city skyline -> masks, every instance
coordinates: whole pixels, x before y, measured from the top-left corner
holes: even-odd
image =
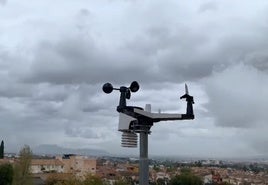
[[[68,148],[87,148],[104,149],[112,154],[138,154],[138,149],[120,148],[121,133],[117,131],[118,123],[118,114],[116,110],[120,95],[114,91],[110,96],[102,92],[102,85],[108,81],[115,86],[128,85],[135,80],[140,83],[140,90],[133,94],[128,104],[142,107],[151,103],[153,112],[184,113],[187,103],[178,98],[184,94],[184,83],[188,84],[190,94],[194,96],[195,121],[177,121],[155,124],[149,137],[149,155],[173,155],[215,157],[228,157],[267,156],[268,152],[267,145],[268,137],[266,133],[268,114],[264,111],[268,110],[268,53],[268,2],[262,0],[255,2],[249,0],[189,1],[110,0],[92,1],[51,0],[41,1],[30,0],[26,3],[18,0],[0,0],[0,76],[2,80],[0,87],[0,139],[5,141],[5,151],[18,151],[25,144],[35,147],[42,144],[53,144]]]

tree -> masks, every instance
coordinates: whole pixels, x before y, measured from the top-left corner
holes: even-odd
[[[102,179],[96,176],[92,175],[88,174],[90,175],[87,175],[83,183],[83,185],[103,185]]]
[[[63,180],[58,177],[53,175],[53,176],[48,177],[48,178],[45,183],[45,185],[105,185],[105,183],[103,183],[102,179],[96,176],[89,174],[88,176],[87,174],[84,180],[82,180],[74,176],[72,176],[68,179]],[[126,185],[128,185],[127,183]]]
[[[159,185],[166,185],[166,181],[164,179],[160,178],[158,180],[157,178],[156,184]]]
[[[12,184],[13,176],[13,168],[11,164],[2,164],[4,165],[0,165],[0,185],[10,185]]]
[[[171,185],[202,185],[203,183],[203,182],[200,177],[193,174],[190,170],[191,169],[182,169],[181,172],[181,174],[176,176],[171,179],[170,184]]]
[[[4,157],[4,141],[2,139],[0,147],[0,159],[3,159]]]
[[[194,163],[196,167],[202,167],[202,163],[199,159],[199,161],[197,161]]]
[[[118,179],[120,180],[115,181],[114,185],[129,185],[129,184],[126,180],[122,179]]]
[[[25,145],[20,151],[19,155],[19,159],[17,163],[15,164],[14,169],[14,181],[13,185],[31,185],[32,183],[30,173],[30,168],[32,156],[32,152],[29,146],[27,145]]]
[[[69,179],[64,179],[56,174],[50,174],[46,180],[45,183],[45,185],[83,185],[81,180],[80,180],[74,176],[73,175],[68,178]]]

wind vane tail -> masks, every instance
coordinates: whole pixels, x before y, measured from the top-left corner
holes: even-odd
[[[190,96],[188,91],[188,87],[186,83],[185,85],[185,94],[179,98],[182,99],[186,99],[187,103],[186,114],[187,115],[193,118],[194,118],[193,108],[192,104],[194,104],[194,101],[193,96]]]
[[[189,95],[188,87],[186,83],[185,85],[185,94],[184,95],[180,97],[180,99],[184,99],[185,97],[186,101],[190,101],[189,100],[193,102],[193,97]]]
[[[188,89],[188,87],[186,83],[185,85],[185,94],[189,95],[187,94],[189,94]]]

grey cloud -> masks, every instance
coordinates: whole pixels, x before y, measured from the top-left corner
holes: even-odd
[[[104,107],[102,107],[99,105],[95,105],[90,103],[89,105],[83,108],[83,111],[86,112],[93,112],[91,113],[96,112],[99,110],[103,108]]]
[[[5,5],[7,2],[7,0],[0,0],[0,4]]]
[[[166,28],[157,27],[153,27],[148,30],[144,36],[140,38],[136,38],[131,42],[127,43],[127,47],[138,55],[142,55],[147,58],[146,62],[151,63],[152,79],[153,77],[161,74],[161,78],[165,81],[176,81],[189,80],[193,80],[210,75],[212,71],[214,65],[217,65],[217,61],[215,64],[216,55],[215,57],[213,53],[213,49],[209,50],[204,49],[209,39],[207,35],[193,31],[190,28],[178,26],[178,30],[172,31]]]
[[[105,81],[108,79],[112,79],[117,82],[124,76],[125,81],[131,81],[138,71],[142,76],[137,78],[141,79],[141,78],[145,79],[146,64],[142,65],[136,65],[131,61],[135,60],[127,61],[124,56],[116,58],[112,55],[110,59],[105,53],[106,52],[97,49],[89,42],[83,41],[81,37],[76,39],[68,39],[56,44],[43,44],[38,48],[35,60],[32,65],[32,69],[29,74],[25,74],[24,79],[25,82],[32,82],[36,83],[47,82],[55,84],[90,83],[96,84],[96,83]]]
[[[249,146],[255,151],[257,157],[263,157],[267,156],[268,152],[267,145],[268,135],[267,137],[267,132],[268,126],[267,128],[267,124],[265,121],[261,123],[259,123],[259,126],[257,126],[251,129],[240,129],[240,130],[238,134],[241,139]]]
[[[40,116],[40,118],[44,119],[44,118],[48,119],[45,117],[57,117],[58,111],[59,113],[60,104],[55,102],[45,101],[40,101],[36,100],[32,101],[30,100],[28,104],[28,106],[32,109],[34,109],[35,113],[35,114],[39,115],[36,117]]]
[[[3,97],[15,98],[18,97],[31,97],[32,93],[33,86],[29,84],[23,84],[15,82],[5,82],[0,85],[0,96]]]
[[[39,84],[34,86],[32,96],[33,99],[39,101],[48,101],[61,102],[65,100],[68,96],[70,94],[74,91],[72,87],[73,86],[63,85],[53,85],[46,83],[41,83]]]
[[[207,11],[211,11],[219,9],[218,8],[218,4],[217,3],[213,1],[208,1],[210,2],[207,2],[203,4],[200,5],[199,10],[200,13],[203,13]]]
[[[220,155],[226,154],[225,146],[232,144],[230,153],[240,153],[248,148],[241,146],[246,143],[260,152],[266,152],[260,149],[263,140],[268,140],[260,128],[266,129],[262,122],[268,119],[265,112],[268,103],[265,98],[268,93],[265,84],[267,84],[267,13],[264,9],[266,3],[258,3],[254,4],[240,1],[235,2],[219,1],[215,3],[211,1],[196,2],[192,1],[145,2],[141,1],[109,1],[111,7],[117,7],[116,11],[110,11],[110,6],[103,6],[107,1],[90,2],[90,7],[81,0],[73,4],[54,2],[52,16],[45,11],[51,5],[50,1],[42,2],[43,6],[33,0],[24,6],[28,12],[12,4],[5,7],[17,12],[14,17],[3,12],[3,17],[8,24],[1,25],[3,32],[0,37],[2,45],[0,53],[0,77],[2,81],[0,88],[0,117],[4,124],[0,125],[1,136],[8,141],[9,145],[51,143],[62,145],[75,146],[79,143],[88,144],[96,143],[116,151],[120,145],[120,135],[117,131],[118,115],[116,108],[119,98],[119,93],[104,94],[101,89],[104,82],[111,82],[114,86],[129,85],[132,80],[140,81],[141,90],[134,94],[128,103],[143,107],[147,103],[152,103],[153,111],[172,112],[185,112],[185,102],[179,101],[179,96],[185,92],[182,82],[187,82],[191,93],[195,98],[196,120],[182,126],[167,124],[153,130],[152,151],[159,153],[159,144],[165,146],[166,151],[177,154],[183,150],[187,153],[205,153],[216,146],[215,154]],[[235,132],[240,129],[244,131],[240,135]],[[165,143],[172,143],[172,149]]]
[[[177,25],[176,29],[160,27],[152,27],[145,32],[131,41],[127,42],[126,47],[137,55],[147,58],[146,62],[151,64],[150,70],[151,72],[151,77],[161,74],[161,79],[165,81],[182,81],[182,79],[189,80],[197,80],[204,77],[210,76],[213,70],[225,68],[238,62],[244,61],[257,51],[263,50],[263,48],[267,48],[265,32],[259,34],[259,29],[249,29],[252,26],[250,22],[243,21],[239,23],[230,20],[229,26],[234,27],[244,27],[245,31],[241,33],[236,31],[236,29],[227,32],[223,32],[219,35],[220,31],[210,34],[205,29],[214,31],[216,25],[216,30],[222,28],[221,24],[213,22],[217,20],[213,20],[207,27],[201,28],[188,25]],[[252,65],[256,66],[256,62],[252,62]],[[255,26],[260,26],[260,24],[255,24]]]
[[[79,12],[80,15],[85,16],[89,16],[90,15],[90,11],[88,9],[84,8],[82,8]]]
[[[65,133],[66,135],[72,137],[78,137],[88,139],[94,139],[105,140],[107,136],[108,138],[110,134],[109,131],[107,133],[107,126],[109,125],[103,126],[105,125],[101,125],[98,127],[91,127],[91,125],[90,124],[82,126],[81,125],[81,124],[73,122],[68,122],[70,123],[65,123],[67,124],[65,128],[64,127]]]
[[[80,9],[75,19],[76,19],[76,26],[79,30],[83,32],[84,30],[87,34],[88,30],[87,31],[88,27],[90,30],[92,17],[91,11],[85,8],[81,8],[83,9]]]
[[[221,72],[215,72],[206,82],[206,90],[208,94],[209,100],[208,105],[208,109],[212,112],[216,119],[216,124],[220,126],[235,127],[258,127],[258,123],[263,120],[267,120],[268,118],[265,112],[268,108],[267,106],[268,104],[267,100],[264,98],[267,93],[268,95],[268,88],[263,85],[268,83],[268,78],[267,74],[261,72],[255,69],[251,66],[246,66],[241,64],[230,67]]]
[[[41,43],[37,49],[29,73],[22,75],[24,82],[36,83],[45,82],[56,84],[102,83],[108,79],[113,79],[113,82],[118,82],[123,80],[124,83],[132,81],[133,79],[152,83],[154,81],[164,81],[181,82],[187,80],[194,81],[211,75],[212,71],[218,68],[227,67],[238,61],[242,61],[248,55],[264,45],[263,39],[266,36],[260,35],[256,40],[253,36],[258,35],[258,29],[253,29],[247,30],[243,33],[239,34],[232,30],[228,32],[217,32],[222,26],[217,19],[212,19],[210,24],[206,27],[193,26],[189,23],[180,24],[176,23],[175,26],[165,26],[158,24],[150,24],[136,35],[129,38],[119,46],[112,49],[108,47],[104,50],[97,45],[97,39],[92,30],[88,30],[87,36],[83,35],[74,35],[67,37],[61,38],[57,41],[49,41]],[[240,24],[246,28],[251,27],[250,23],[243,22],[236,25],[231,21],[228,25],[237,28]],[[213,34],[207,31],[213,29]],[[164,19],[166,15],[162,15]]]
[[[268,51],[268,45],[267,47],[263,47],[266,49],[256,51],[256,52],[249,53],[245,58],[245,63],[249,64],[255,67],[261,71],[266,72],[267,74],[268,70],[268,53],[267,55]]]
[[[40,117],[40,115],[31,114],[31,112],[27,111],[11,111],[10,110],[3,112],[2,110],[0,114],[2,122],[1,127],[1,137],[5,140],[6,140],[10,143],[9,147],[17,147],[15,146],[26,144],[26,137],[28,143],[31,144],[40,142],[42,139],[47,137],[47,140],[49,140],[48,136],[56,132],[58,136],[59,135],[60,135],[61,126],[60,121],[50,117],[50,119],[44,117]],[[9,137],[12,136],[11,138]]]
[[[106,79],[113,79],[116,81],[122,80],[122,75],[127,82],[137,77],[137,80],[148,81],[156,80],[161,81],[167,81],[172,80],[181,82],[183,78],[191,80],[210,75],[213,67],[214,57],[206,57],[206,52],[213,53],[213,51],[205,51],[205,53],[198,48],[203,48],[209,38],[208,35],[194,31],[188,26],[177,27],[175,31],[168,27],[158,26],[151,26],[142,34],[130,39],[126,43],[122,43],[122,47],[116,49],[112,51],[99,49],[96,45],[94,36],[89,33],[90,37],[78,36],[72,36],[69,38],[62,38],[57,42],[47,42],[40,44],[36,51],[34,60],[29,72],[23,79],[27,82],[36,82],[34,83],[46,82],[58,84],[87,82],[85,83],[95,83],[103,81]],[[192,54],[197,52],[196,57],[193,57]],[[173,78],[174,74],[178,78]],[[201,61],[202,65],[197,63]]]

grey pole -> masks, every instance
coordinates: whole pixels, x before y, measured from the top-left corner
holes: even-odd
[[[140,133],[140,151],[139,168],[139,185],[149,185],[149,171],[148,154],[148,132],[149,131],[145,130],[141,132]]]
[[[150,127],[146,126],[146,124],[144,123],[140,123],[144,126],[141,127],[140,138],[140,152],[139,169],[139,185],[149,185],[149,170],[148,153],[148,135],[150,132]],[[146,111],[151,112],[151,105],[147,104],[146,103],[145,109]]]

